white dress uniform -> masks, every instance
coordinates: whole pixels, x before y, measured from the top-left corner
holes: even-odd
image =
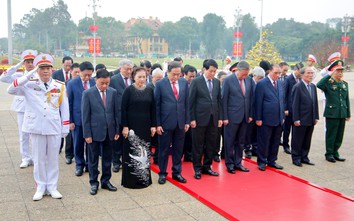
[[[29,141],[30,137],[28,133],[22,131],[23,116],[25,111],[26,101],[24,96],[15,96],[11,106],[11,110],[17,112],[18,128],[19,132],[20,144],[20,150],[22,161],[20,168],[25,168],[32,164],[33,164],[32,157],[30,149]],[[26,69],[24,72],[15,72],[22,67],[24,61],[28,59],[34,59],[37,54],[37,51],[29,49],[24,51],[21,56],[22,61],[8,69],[4,74],[0,76],[0,81],[7,83],[11,83],[18,78],[28,73]]]
[[[46,190],[54,198],[62,198],[61,194],[57,190],[57,186],[59,174],[59,150],[61,142],[61,137],[65,137],[69,132],[69,108],[67,94],[64,82],[57,81],[50,78],[46,85],[41,79],[31,79],[37,68],[36,69],[17,79],[12,83],[8,89],[8,94],[23,95],[27,102],[22,129],[25,132],[30,133],[32,142],[34,167],[34,177],[37,187],[37,191],[32,200],[41,200]],[[41,54],[36,57],[34,61],[35,65],[42,65],[51,66],[53,59],[47,55]],[[39,63],[44,60],[51,63],[49,64],[44,62]]]

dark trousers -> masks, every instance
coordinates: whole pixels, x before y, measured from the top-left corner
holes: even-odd
[[[73,159],[74,157],[74,153],[73,136],[72,132],[71,130],[65,139],[65,157],[68,159]]]
[[[88,157],[89,179],[90,185],[97,185],[99,184],[98,179],[98,167],[99,157],[101,150],[101,145],[102,147],[102,156],[101,158],[102,162],[102,166],[101,185],[107,184],[109,181],[111,177],[111,171],[112,153],[113,141],[109,140],[108,131],[107,134],[106,139],[102,142],[93,141],[92,143],[87,145],[88,149]]]
[[[225,156],[224,139],[224,127],[222,126],[223,127],[218,127],[216,142],[216,147],[215,151],[214,156],[224,158]],[[222,140],[222,144],[221,142],[221,138],[223,138]],[[220,151],[220,155],[219,153]]]
[[[245,138],[245,151],[251,151],[252,151],[252,154],[257,154],[257,126],[255,122],[256,121],[253,121],[247,124],[247,130]],[[252,150],[251,150],[251,146],[252,146]]]
[[[119,139],[113,142],[112,160],[113,166],[120,166],[122,164],[121,159],[122,155],[123,141],[123,137],[121,133],[121,132],[123,128],[121,125],[119,129],[120,134],[119,135]]]
[[[312,136],[314,128],[314,126],[293,126],[292,131],[291,152],[293,162],[298,162],[309,161],[308,154],[310,149]]]
[[[72,132],[73,136],[74,150],[74,154],[76,165],[76,169],[85,169],[83,168],[87,166],[87,160],[88,162],[87,155],[87,147],[85,151],[85,140],[83,137],[83,130],[82,126],[76,125],[75,124],[75,128]]]
[[[245,137],[247,130],[247,122],[243,121],[239,124],[230,123],[225,126],[224,125],[224,129],[225,149],[225,161],[226,167],[232,169],[236,166],[240,166],[242,161],[243,153],[243,149],[241,145],[241,144],[245,143]]]
[[[184,146],[183,151],[184,159],[189,158],[187,159],[192,159],[192,135],[191,128],[185,133]]]
[[[207,126],[198,126],[198,122],[196,127],[192,129],[192,139],[193,145],[192,149],[193,157],[193,165],[195,172],[200,171],[203,169],[207,170],[211,168],[212,163],[213,155],[215,151],[216,142],[216,138],[218,129],[217,125],[214,125],[213,121],[213,117],[210,117],[210,118],[209,122]],[[203,159],[203,164],[202,161],[202,157]]]
[[[277,158],[280,141],[281,134],[282,130],[282,126],[281,125],[275,126],[271,126],[263,125],[259,127],[258,128],[257,135],[258,151],[257,156],[257,161],[258,165],[274,165]]]
[[[293,122],[292,119],[292,113],[291,115],[290,111],[288,116],[286,116],[285,121],[283,125],[283,139],[282,141],[284,149],[286,147],[290,147],[289,144],[289,138]]]
[[[343,138],[344,134],[346,118],[330,118],[326,117],[326,152],[325,156],[329,157],[332,156],[339,157],[339,155],[338,151],[342,143]]]
[[[151,144],[150,151],[152,152],[151,150],[152,148],[153,145],[155,149],[153,156],[153,158],[154,162],[158,162],[158,150],[159,148],[158,135],[156,132],[155,134],[151,139]]]
[[[158,164],[160,170],[159,175],[167,175],[168,156],[169,156],[170,145],[172,142],[172,173],[173,175],[177,175],[181,173],[182,169],[181,162],[183,151],[184,138],[185,134],[184,129],[179,129],[178,126],[173,130],[166,130],[166,128],[161,136],[160,134],[158,138],[159,146]]]

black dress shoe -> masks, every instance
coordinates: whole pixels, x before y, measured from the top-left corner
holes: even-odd
[[[234,169],[237,170],[244,172],[249,172],[249,169],[244,167],[241,165],[239,166],[235,166]]]
[[[235,169],[231,168],[227,168],[227,172],[233,174],[235,174]]]
[[[101,187],[102,189],[106,189],[110,191],[117,191],[117,188],[114,186],[109,182],[105,184],[102,184]]]
[[[188,181],[179,174],[177,175],[172,175],[172,179],[177,181],[181,183],[185,183]]]
[[[213,176],[219,176],[219,173],[216,172],[210,169],[205,169],[207,170],[202,170],[202,173],[205,174]]]
[[[339,156],[338,157],[334,156],[334,158],[337,162],[338,161],[344,162],[346,159]]]
[[[308,160],[306,161],[302,161],[303,164],[311,165],[315,165],[316,164]]]
[[[112,170],[113,172],[118,173],[120,169],[120,165],[113,165]]]
[[[90,194],[92,195],[96,195],[98,190],[98,185],[91,185],[90,190]]]
[[[329,156],[325,158],[327,159],[326,160],[330,162],[335,163],[336,161],[334,157],[330,156]]]
[[[214,156],[213,160],[216,162],[220,162],[220,160],[219,156]]]
[[[294,161],[293,164],[299,167],[302,167],[302,163],[297,161]]]
[[[66,158],[66,164],[71,164],[72,162],[72,158]]]
[[[264,165],[260,165],[258,166],[259,170],[264,171],[266,170],[266,166]]]
[[[196,172],[195,173],[194,178],[197,179],[201,179],[201,173],[202,172],[198,171]]]
[[[288,154],[291,154],[290,148],[288,147],[284,147],[284,152]]]
[[[158,181],[159,184],[165,184],[166,182],[166,176],[164,175],[160,175]]]
[[[248,151],[245,151],[245,157],[249,159],[251,159],[252,155],[252,153],[249,149]]]
[[[277,169],[282,170],[284,167],[276,163],[272,164],[267,166]]]
[[[78,176],[82,176],[83,174],[83,169],[81,168],[77,169],[76,170],[75,175]]]
[[[184,160],[183,158],[184,162],[193,162],[192,158],[190,157],[188,157],[184,156]]]

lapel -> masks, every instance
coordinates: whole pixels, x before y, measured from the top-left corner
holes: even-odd
[[[279,97],[277,95],[277,91],[279,88],[278,81],[277,84],[277,89],[274,88],[272,81],[268,78],[267,80],[267,84],[270,91],[271,91],[276,95],[274,96]]]
[[[111,102],[110,102],[112,95],[113,95],[109,89],[108,87],[106,90],[106,109],[107,109],[111,108],[109,106]],[[103,101],[102,102],[103,104]]]
[[[81,79],[78,75],[77,79],[78,77],[77,81],[78,87],[82,93],[84,91],[83,84]]]
[[[55,88],[56,88],[54,84],[54,79],[52,79],[52,80],[48,82],[48,86],[49,84],[48,89],[45,89],[44,83],[42,82],[43,89],[46,91],[50,91]]]
[[[93,91],[94,95],[103,108],[104,108],[104,105],[99,91],[96,87],[91,89],[95,90]],[[106,102],[107,100],[107,91],[106,93]]]
[[[210,100],[213,98],[210,97],[209,90],[207,85],[207,81],[206,83],[204,76],[199,77],[201,78],[202,89],[203,87],[206,94],[207,94]],[[213,89],[212,94],[214,94],[214,86],[213,84]]]
[[[119,72],[118,75],[119,83],[124,90],[126,88],[124,80],[122,77],[122,76]]]
[[[170,92],[167,92],[171,95],[169,96],[172,96],[173,99],[176,100],[172,87],[170,83],[170,80],[168,78],[169,77],[163,78],[166,79],[164,83],[165,83],[166,86],[164,87],[169,89],[166,89]]]
[[[179,93],[178,100],[182,99],[181,98],[181,94],[184,93],[184,84],[182,83],[184,83],[181,79],[180,77],[178,80],[179,88],[179,90],[178,95]]]
[[[89,81],[90,87],[91,87],[95,86],[95,82],[94,78],[90,78]]]
[[[304,94],[306,94],[306,97],[312,102],[313,102],[313,98],[312,100],[313,95],[313,91],[314,89],[311,84],[310,82],[310,85],[312,96],[311,96],[310,92],[308,91],[307,86],[305,82],[301,82],[302,85],[301,86]]]
[[[236,89],[239,91],[242,96],[244,96],[242,92],[242,91],[239,80],[238,79],[236,75],[234,74],[233,73],[234,84],[236,85]],[[246,87],[246,83],[244,78],[245,89]],[[247,92],[247,89],[246,90]]]

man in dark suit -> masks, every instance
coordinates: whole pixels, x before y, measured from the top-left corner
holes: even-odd
[[[59,80],[60,81],[65,82],[72,78],[72,76],[70,72],[70,68],[73,63],[73,59],[71,57],[67,56],[64,56],[62,60],[62,64],[63,68],[56,71],[52,74],[53,79]]]
[[[66,82],[72,78],[72,75],[70,69],[73,63],[73,59],[70,57],[68,56],[64,56],[62,60],[62,66],[63,68],[56,71],[52,73],[52,78],[58,80],[62,82]],[[64,144],[64,139],[65,139],[65,149],[70,149],[71,145],[72,146],[71,136],[70,134],[65,138],[62,138],[61,140],[60,153],[62,149]]]
[[[163,78],[164,73],[161,68],[157,68],[152,71],[152,81],[146,85],[154,89],[157,82]],[[152,138],[151,142],[151,146],[153,146],[155,147],[155,151],[153,154],[153,162],[154,164],[158,164],[158,152],[159,146],[158,139],[158,135],[156,132]]]
[[[310,149],[313,130],[319,119],[318,103],[316,87],[312,82],[315,74],[314,70],[310,67],[307,67],[300,70],[302,81],[295,85],[294,84],[292,96],[293,98],[292,109],[292,113],[294,125],[292,132],[291,150],[292,160],[294,165],[301,167],[302,163],[310,165],[314,165],[314,163],[309,160],[308,155]]]
[[[131,79],[131,75],[133,70],[133,64],[131,60],[126,59],[122,59],[119,63],[119,68],[120,72],[113,76],[111,79],[110,83],[110,87],[114,88],[117,92],[117,101],[119,105],[118,107],[119,115],[119,119],[121,116],[121,102],[123,93],[126,87],[128,87],[132,83]],[[113,154],[112,158],[113,168],[112,167],[113,172],[119,172],[121,164],[122,149],[123,141],[123,136],[121,136],[118,140],[114,142],[113,147]],[[123,131],[121,126],[119,131]]]
[[[152,79],[152,65],[150,61],[146,60],[145,60],[140,63],[140,67],[141,67],[145,68],[147,76],[146,79],[146,84],[151,83]]]
[[[80,77],[73,79],[68,82],[68,93],[70,116],[70,130],[72,131],[74,147],[74,154],[76,165],[76,176],[82,176],[85,167],[87,167],[87,151],[85,151],[85,140],[83,136],[83,129],[81,112],[82,104],[82,95],[84,91],[94,86],[96,81],[91,77],[94,70],[93,66],[90,62],[86,61],[79,64],[80,70]]]
[[[102,158],[102,165],[101,188],[111,191],[115,191],[118,189],[110,183],[113,140],[118,140],[119,136],[119,118],[117,93],[115,89],[109,87],[110,79],[110,75],[108,71],[103,69],[96,72],[96,79],[97,77],[96,85],[83,92],[82,105],[82,115],[83,135],[88,145],[88,160],[90,188],[90,194],[95,195],[97,192],[99,183],[98,180],[98,164],[100,151]]]
[[[190,115],[191,121],[193,146],[192,150],[193,154],[193,165],[195,173],[194,177],[197,179],[201,179],[201,173],[213,176],[218,176],[219,174],[211,169],[213,157],[216,145],[216,139],[218,128],[222,126],[222,109],[221,96],[220,81],[213,76],[215,76],[218,65],[215,60],[209,59],[203,66],[204,72],[203,76],[200,76],[192,80],[190,87],[190,94],[189,98],[190,108]],[[203,157],[203,163],[201,162]]]
[[[245,172],[249,172],[249,170],[242,165],[243,147],[240,145],[245,143],[245,138],[248,124],[252,121],[253,114],[252,111],[253,91],[252,84],[252,79],[248,77],[249,69],[250,69],[249,64],[245,61],[240,61],[237,65],[237,71],[224,79],[223,83],[221,97],[222,95],[223,112],[223,116],[225,147],[225,164],[229,173],[234,174],[236,169]]]
[[[257,126],[255,122],[255,119],[248,124],[246,135],[245,147],[245,157],[249,159],[251,159],[252,155],[255,156],[257,155],[257,146],[258,148],[257,139]],[[253,72],[249,78],[252,79],[253,96],[252,100],[252,105],[254,105],[254,100],[256,84],[265,77],[265,72],[263,68],[259,67],[254,67]],[[253,109],[253,117],[254,115],[254,107]]]
[[[261,171],[265,171],[266,165],[278,169],[283,169],[283,167],[276,163],[282,129],[282,125],[284,122],[284,89],[281,81],[278,81],[281,71],[279,65],[274,64],[266,78],[262,80],[256,85],[255,96],[255,118],[258,129],[257,133],[258,151],[258,156],[257,160],[258,166]]]
[[[294,72],[287,77],[284,81],[284,98],[285,118],[285,122],[283,126],[283,137],[282,142],[284,150],[285,153],[290,154],[291,154],[289,143],[289,137],[293,122],[292,117],[292,106],[291,108],[292,102],[292,94],[293,86],[300,81],[300,70],[303,66],[303,64],[301,63],[297,63],[294,68]]]
[[[183,146],[185,133],[189,128],[190,117],[189,113],[188,92],[188,82],[184,78],[180,78],[182,71],[181,63],[173,61],[168,64],[168,77],[162,79],[156,83],[155,93],[157,128],[157,133],[159,136],[159,158],[158,162],[160,171],[159,176],[158,183],[163,185],[166,181],[168,158],[170,146],[172,142],[172,160],[173,164],[172,169],[172,179],[182,183],[186,183],[186,179],[181,175],[182,167],[181,162],[183,151]]]
[[[184,144],[183,151],[183,160],[186,162],[192,162],[192,133],[190,128],[185,134]],[[189,89],[190,85],[191,82],[196,76],[197,71],[195,67],[190,65],[185,65],[183,69],[184,78],[187,80]]]

